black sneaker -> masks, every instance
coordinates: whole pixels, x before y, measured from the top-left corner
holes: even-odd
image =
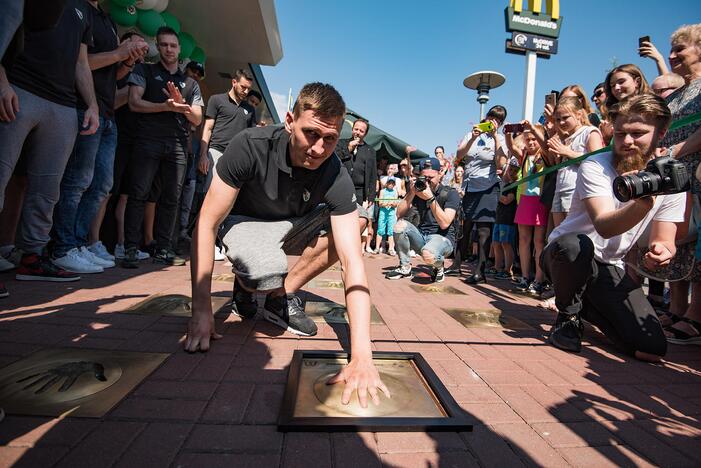
[[[294,334],[305,336],[313,336],[317,334],[317,325],[304,313],[302,301],[295,294],[289,294],[285,296],[274,297],[269,294],[266,298],[264,306],[264,318],[269,321]]]
[[[406,267],[399,267],[385,274],[385,278],[391,280],[398,280],[404,278],[410,279],[414,277],[413,276],[411,265],[407,265]]]
[[[432,268],[431,277],[432,282],[443,282],[445,277],[444,271],[443,267],[437,268],[433,267],[435,268]]]
[[[138,250],[136,247],[128,247],[125,252],[123,260],[122,258],[121,267],[129,269],[134,269],[138,268],[139,259]]]
[[[243,318],[248,319],[252,318],[256,315],[257,309],[257,301],[254,293],[247,291],[241,287],[237,280],[234,280],[232,300],[232,305],[231,309],[234,314]]]
[[[583,334],[583,326],[578,314],[571,315],[562,313],[558,313],[555,323],[552,328],[549,337],[549,342],[555,347],[563,350],[577,353],[581,351],[581,342]]]
[[[0,298],[5,298],[9,296],[9,293],[4,284],[0,282]]]
[[[183,258],[178,256],[173,250],[167,249],[158,249],[153,257],[153,263],[159,263],[174,266],[184,266],[187,261]]]
[[[76,273],[65,270],[52,263],[48,256],[40,255],[34,253],[23,255],[15,276],[16,280],[25,281],[71,282],[80,280],[80,275]]]

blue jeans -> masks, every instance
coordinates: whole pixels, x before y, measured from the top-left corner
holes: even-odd
[[[55,240],[54,257],[60,257],[73,248],[87,245],[90,227],[104,199],[108,196],[113,184],[114,159],[117,142],[117,128],[113,119],[107,119],[100,116],[99,127],[94,135],[78,135],[75,145],[62,179],[60,198],[54,212],[54,236]],[[78,110],[78,121],[83,122],[84,111]]]
[[[393,237],[395,241],[395,245],[400,261],[400,266],[405,266],[410,264],[410,258],[409,251],[413,250],[417,252],[427,251],[434,259],[433,267],[439,268],[443,266],[445,256],[450,254],[453,250],[453,243],[445,237],[437,234],[431,234],[425,235],[420,232],[419,229],[409,222],[404,222],[404,228],[401,232],[397,232],[398,227],[395,225]]]

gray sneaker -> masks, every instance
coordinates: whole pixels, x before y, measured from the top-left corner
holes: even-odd
[[[317,332],[317,325],[305,314],[302,301],[295,294],[288,294],[285,296],[274,297],[269,294],[266,298],[263,313],[265,319],[294,334],[305,336],[314,336]]]

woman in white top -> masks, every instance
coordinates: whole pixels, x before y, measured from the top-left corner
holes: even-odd
[[[553,117],[558,134],[548,140],[548,148],[551,153],[557,156],[559,162],[576,158],[586,153],[600,149],[604,146],[602,137],[598,128],[589,125],[588,117],[580,100],[576,97],[562,97],[556,104]],[[556,227],[564,220],[570,209],[577,179],[578,165],[572,165],[558,170],[554,199],[552,206],[553,222]]]

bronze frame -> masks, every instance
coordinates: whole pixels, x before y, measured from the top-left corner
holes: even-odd
[[[373,359],[404,360],[412,360],[440,406],[446,417],[322,417],[295,417],[294,413],[302,361],[306,358],[349,358],[349,354],[344,352],[308,350],[295,350],[288,372],[288,378],[278,421],[278,431],[283,432],[425,432],[429,431],[444,432],[459,432],[472,431],[473,427],[469,422],[467,414],[457,403],[420,353],[400,352],[373,352]]]

